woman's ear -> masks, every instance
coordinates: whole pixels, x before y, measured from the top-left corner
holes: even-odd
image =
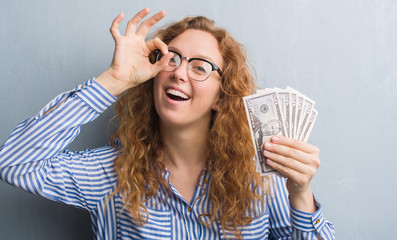
[[[220,105],[219,107],[220,103],[220,97],[221,99],[220,94],[221,90],[219,88],[218,93],[216,99],[214,102],[214,104],[212,106],[212,110],[217,111],[219,111]]]
[[[212,107],[212,110],[217,111],[219,111],[219,96],[218,96],[215,102]]]

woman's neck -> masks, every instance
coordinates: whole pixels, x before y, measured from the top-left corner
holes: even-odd
[[[194,168],[200,170],[206,167],[206,162],[208,147],[209,123],[202,126],[194,126],[180,127],[170,126],[160,122],[160,128],[162,140],[166,147],[165,161],[167,168],[180,169]]]

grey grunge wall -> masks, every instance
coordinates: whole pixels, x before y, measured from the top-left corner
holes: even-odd
[[[109,31],[110,24],[119,12],[124,12],[128,18],[144,7],[150,7],[153,13],[163,9],[168,13],[162,24],[190,15],[205,15],[227,29],[245,46],[258,80],[260,87],[293,87],[315,100],[319,114],[309,141],[320,148],[322,165],[312,182],[316,198],[322,205],[325,216],[335,224],[338,239],[392,239],[397,221],[397,173],[397,149],[396,144],[397,126],[397,0],[254,0],[250,1],[224,0],[213,1],[157,0],[140,1],[132,0],[71,0],[65,1],[55,0],[1,0],[0,6],[0,144],[5,141],[19,122],[36,113],[58,94],[68,90],[105,70],[111,62],[114,44]],[[80,210],[37,197],[0,182],[0,239],[92,239],[89,216]],[[109,109],[94,122],[84,127],[81,134],[68,149],[77,150],[97,147],[106,144],[111,129],[107,129],[108,120],[114,115],[113,109]],[[125,19],[120,29],[125,29]]]

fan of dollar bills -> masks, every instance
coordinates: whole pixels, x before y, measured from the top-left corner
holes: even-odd
[[[307,142],[318,113],[313,107],[315,102],[301,93],[289,87],[286,89],[273,88],[271,89],[267,88],[263,90],[258,90],[256,94],[244,97],[243,98],[252,138],[255,150],[255,156],[254,158],[257,170],[262,176],[277,172],[266,163],[266,159],[263,155],[263,144],[273,136],[279,135],[297,139]]]

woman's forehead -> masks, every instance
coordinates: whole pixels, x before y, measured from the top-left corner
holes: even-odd
[[[205,31],[193,29],[188,29],[170,41],[168,45],[170,49],[176,51],[185,56],[190,58],[194,57],[198,57],[202,58],[209,59],[219,66],[219,67],[223,66],[223,59],[219,48],[219,44],[216,38],[210,33]]]

